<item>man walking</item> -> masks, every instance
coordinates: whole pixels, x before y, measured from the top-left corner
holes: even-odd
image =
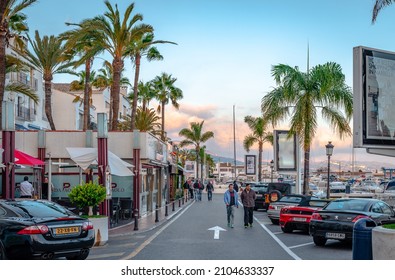
[[[183,184],[184,194],[184,202],[187,202],[188,198],[188,194],[190,186],[190,181],[189,179]]]
[[[241,194],[241,201],[243,205],[244,209],[244,226],[245,228],[250,227],[252,227],[253,221],[253,213],[255,205],[255,201],[256,195],[254,190],[252,190],[250,184],[247,183],[244,189]]]
[[[224,194],[224,200],[226,207],[227,213],[227,217],[228,227],[234,228],[234,207],[237,207],[238,209],[238,194],[233,188],[233,184],[229,184],[228,189]]]
[[[214,187],[211,181],[210,180],[207,184],[206,189],[208,196],[208,201],[211,201],[212,199],[212,193],[214,189]]]
[[[20,185],[20,197],[23,198],[32,198],[34,190],[33,186],[32,185],[28,180],[28,176],[26,176],[25,175],[24,180]]]

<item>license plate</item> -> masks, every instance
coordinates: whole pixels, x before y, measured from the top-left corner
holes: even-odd
[[[345,239],[345,233],[333,233],[329,232],[327,233],[326,234],[326,238],[342,239]]]
[[[79,233],[79,227],[65,227],[63,228],[56,228],[55,230],[55,234],[58,235],[63,235],[70,234]]]
[[[262,195],[261,194],[257,194],[256,197],[257,198],[262,198]]]
[[[304,222],[308,219],[304,218],[294,217],[293,220],[299,222]]]

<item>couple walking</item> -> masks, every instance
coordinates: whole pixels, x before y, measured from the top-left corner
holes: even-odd
[[[252,227],[253,221],[253,212],[255,205],[255,201],[256,195],[254,191],[248,183],[244,189],[241,193],[240,197],[243,205],[244,211],[244,228]],[[224,194],[224,201],[226,206],[228,227],[234,228],[234,207],[238,208],[239,204],[238,199],[238,192],[234,190],[233,184],[230,184],[227,191]]]

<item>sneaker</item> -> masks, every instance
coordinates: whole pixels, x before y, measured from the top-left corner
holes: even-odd
[[[234,225],[232,223],[230,227],[233,228],[234,228]]]
[[[232,224],[228,223],[228,227],[231,227],[231,225]]]
[[[253,227],[252,223],[248,225],[251,227],[252,228]]]
[[[245,225],[244,228],[247,228],[249,226]]]

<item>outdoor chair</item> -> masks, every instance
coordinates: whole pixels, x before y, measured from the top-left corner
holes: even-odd
[[[130,199],[121,199],[120,202],[120,210],[121,218],[124,219],[130,219],[132,216],[132,200]]]

